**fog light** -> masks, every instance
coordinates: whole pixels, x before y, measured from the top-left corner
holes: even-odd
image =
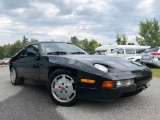
[[[134,80],[132,79],[130,80],[126,80],[116,81],[116,87],[126,87],[130,86],[134,84]]]

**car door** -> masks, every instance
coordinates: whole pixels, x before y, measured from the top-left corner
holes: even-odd
[[[36,56],[40,56],[40,55],[39,51],[38,46],[37,44],[33,44],[33,45],[28,46],[24,51],[22,54],[21,59],[20,58],[19,63],[21,64],[21,68],[20,66],[18,70],[20,72],[22,77],[24,77],[28,79],[37,80],[39,80],[39,60],[36,59]]]

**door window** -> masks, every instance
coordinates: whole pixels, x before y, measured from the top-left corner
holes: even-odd
[[[123,50],[122,48],[118,50],[117,53],[118,54],[124,54],[124,48]]]
[[[28,53],[33,53],[37,55],[35,56],[39,56],[39,54],[38,45],[31,45],[27,47],[24,53],[24,55],[28,56]]]

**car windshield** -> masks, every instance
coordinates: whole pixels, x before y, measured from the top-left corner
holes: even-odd
[[[111,53],[116,53],[119,48],[116,48],[112,50]]]
[[[88,53],[74,45],[67,43],[56,43],[52,42],[54,43],[50,42],[45,42],[47,43],[41,43],[41,48],[42,46],[43,53],[47,55],[48,54],[64,54],[62,55],[67,54],[86,54]]]

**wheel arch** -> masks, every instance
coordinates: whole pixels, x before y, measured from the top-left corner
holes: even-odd
[[[52,73],[56,71],[57,70],[62,69],[67,71],[71,73],[72,76],[76,77],[77,75],[78,70],[72,68],[60,66],[53,66],[55,67],[51,67],[48,72],[48,79],[52,74]]]

